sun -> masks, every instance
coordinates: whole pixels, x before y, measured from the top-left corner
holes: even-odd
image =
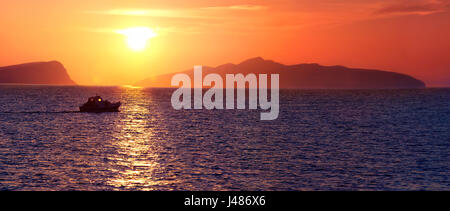
[[[118,30],[116,32],[125,36],[126,36],[126,40],[128,47],[135,51],[143,51],[147,46],[148,40],[156,36],[156,33],[151,28],[145,27],[132,27],[134,28],[130,28]]]

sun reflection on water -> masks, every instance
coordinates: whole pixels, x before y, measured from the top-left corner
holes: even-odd
[[[168,185],[156,176],[164,172],[164,167],[159,163],[158,144],[154,137],[153,131],[153,127],[149,127],[154,123],[154,113],[150,113],[151,96],[145,94],[142,89],[138,89],[134,87],[123,87],[123,95],[126,102],[121,109],[121,117],[118,121],[116,127],[116,132],[114,136],[117,140],[112,144],[117,151],[113,156],[109,158],[114,164],[111,170],[115,172],[114,177],[109,180],[108,184],[118,189],[128,189],[155,190],[158,185]]]

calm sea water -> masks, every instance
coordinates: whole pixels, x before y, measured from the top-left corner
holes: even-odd
[[[450,190],[449,154],[450,134],[450,89],[394,90],[304,90],[300,91],[288,90],[281,91],[279,119],[272,121],[259,121],[260,111],[250,110],[173,110],[170,103],[171,89],[136,89],[117,87],[62,87],[40,86],[0,86],[0,190]],[[107,99],[124,103],[120,113],[89,114],[76,112],[79,105],[96,93]]]

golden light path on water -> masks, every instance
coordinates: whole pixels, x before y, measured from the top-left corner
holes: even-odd
[[[155,109],[150,112],[150,105],[152,101],[152,96],[144,92],[142,88],[130,86],[125,86],[123,89],[123,94],[127,99],[127,103],[122,108],[121,114],[124,114],[116,126],[117,128],[115,136],[118,141],[112,143],[118,151],[109,158],[121,168],[112,168],[111,171],[115,172],[115,176],[106,183],[111,186],[123,189],[156,190],[160,186],[167,186],[173,183],[180,182],[176,179],[168,180],[162,180],[158,175],[165,171],[164,166],[159,162],[161,149],[160,141],[153,132],[154,129],[158,123],[155,118],[159,109]]]

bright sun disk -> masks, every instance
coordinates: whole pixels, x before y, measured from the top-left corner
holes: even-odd
[[[119,30],[116,31],[116,32],[125,36],[126,36],[126,40],[127,44],[132,50],[137,51],[141,51],[145,49],[147,45],[148,40],[156,36],[156,33],[151,29],[147,27],[133,27],[135,28],[130,28]]]

